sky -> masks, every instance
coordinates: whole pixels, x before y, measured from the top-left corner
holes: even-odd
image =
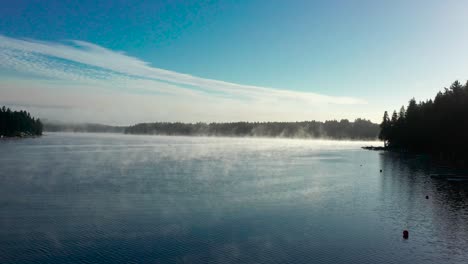
[[[346,119],[365,118],[379,123],[384,111],[398,109],[414,96],[417,101],[432,98],[436,93],[456,80],[464,82],[468,77],[468,28],[466,24],[468,2],[448,0],[400,1],[333,1],[278,1],[85,1],[39,1],[5,0],[0,7],[0,105],[31,111],[33,115],[49,120],[75,122],[92,122],[119,125],[160,121],[180,122],[287,121]]]

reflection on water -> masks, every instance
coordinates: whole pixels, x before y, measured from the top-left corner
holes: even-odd
[[[464,263],[468,255],[468,201],[466,184],[430,178],[429,173],[448,171],[447,169],[434,167],[423,157],[360,150],[360,146],[368,143],[271,139],[196,138],[110,135],[52,134],[38,139],[0,141],[0,263],[287,263]],[[410,230],[410,240],[402,240],[402,229]]]
[[[468,184],[461,182],[450,182],[442,178],[432,178],[428,176],[434,173],[461,173],[450,169],[431,164],[426,156],[405,155],[394,153],[381,153],[380,156],[383,169],[382,181],[383,211],[387,215],[392,214],[394,222],[406,227],[410,230],[414,230],[411,242],[417,240],[417,247],[425,247],[425,252],[432,252],[427,257],[429,261],[437,262],[431,258],[437,258],[442,263],[461,263],[466,262],[467,256],[466,249],[468,245]]]

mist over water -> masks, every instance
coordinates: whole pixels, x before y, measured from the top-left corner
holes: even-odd
[[[430,178],[429,173],[448,171],[444,168],[434,167],[423,157],[362,150],[361,146],[379,144],[372,142],[247,138],[222,138],[50,133],[42,138],[0,141],[0,263],[464,263],[468,257],[468,194],[466,185]],[[410,240],[402,240],[401,233],[404,228],[410,230]]]

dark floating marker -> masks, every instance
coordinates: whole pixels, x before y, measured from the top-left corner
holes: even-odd
[[[382,169],[380,169],[380,172],[382,172]]]
[[[409,236],[409,232],[406,230],[404,230],[403,233],[403,237],[404,239],[408,239]]]
[[[429,199],[429,196],[424,197],[427,199]]]

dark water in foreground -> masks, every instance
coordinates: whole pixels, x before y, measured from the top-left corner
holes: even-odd
[[[468,263],[468,187],[464,184],[429,178],[429,174],[445,170],[430,165],[424,158],[397,154],[360,150],[360,146],[367,143],[353,143],[273,139],[235,139],[76,134],[51,134],[37,139],[0,141],[0,263]],[[410,240],[402,240],[402,229],[410,230]]]

